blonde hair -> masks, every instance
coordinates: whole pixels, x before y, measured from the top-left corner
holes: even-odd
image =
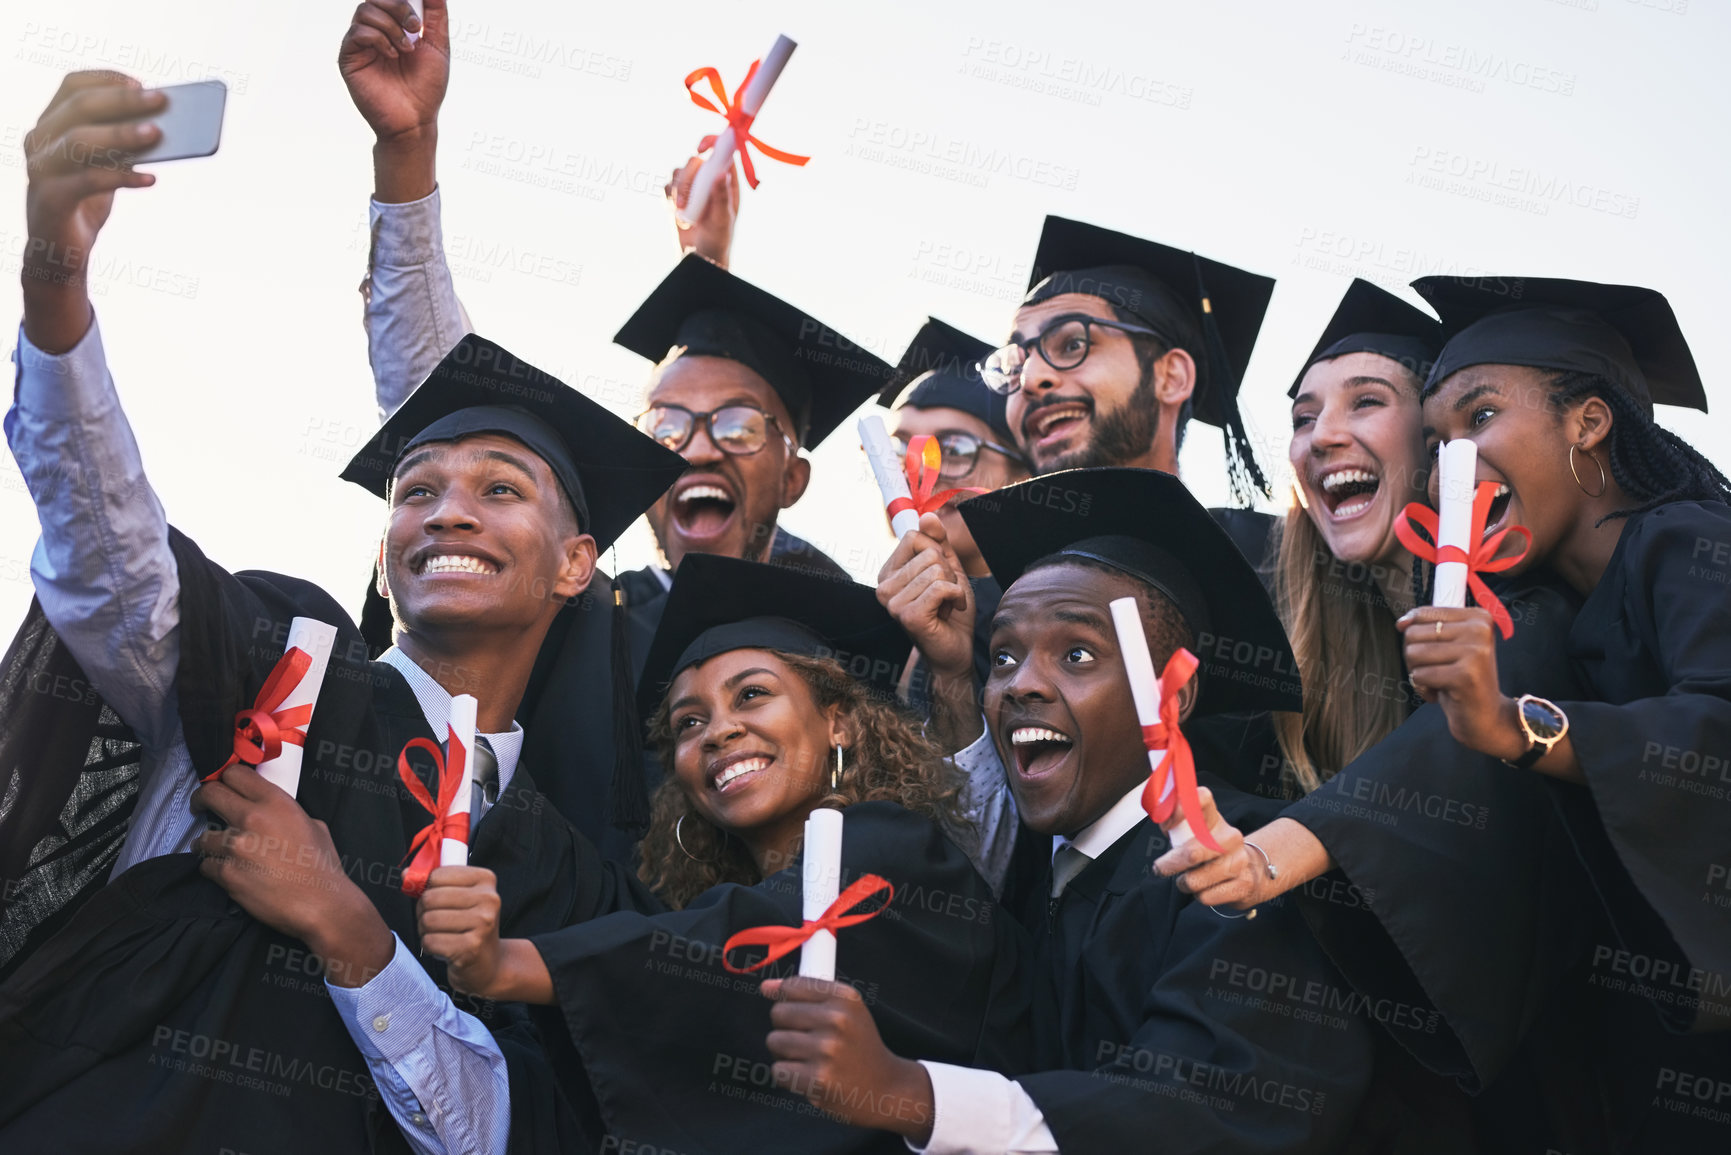
[[[825,792],[812,806],[841,808],[866,801],[889,801],[934,820],[954,824],[962,820],[956,803],[961,787],[955,771],[905,712],[875,696],[836,661],[769,650],[796,673],[811,690],[820,710],[836,705],[853,724],[854,738],[839,787]],[[649,724],[649,739],[659,752],[666,773],[651,802],[650,828],[641,843],[639,877],[670,905],[678,909],[719,883],[756,884],[762,878],[744,843],[712,823],[697,810],[673,774],[673,736],[668,699],[664,699]]]
[[[1275,531],[1277,540],[1274,568],[1275,601],[1295,656],[1303,686],[1303,713],[1278,712],[1271,717],[1292,784],[1307,794],[1403,724],[1410,700],[1395,617],[1368,567],[1343,565],[1332,553],[1308,515],[1295,501]]]

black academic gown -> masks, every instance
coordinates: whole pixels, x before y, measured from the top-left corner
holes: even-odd
[[[808,1155],[821,1152],[906,1151],[899,1137],[848,1127],[823,1118],[803,1098],[773,1086],[767,1045],[770,1003],[757,991],[762,979],[796,973],[797,953],[754,975],[731,975],[721,964],[721,946],[732,933],[762,925],[797,925],[802,919],[799,863],[753,886],[718,885],[678,912],[640,901],[534,940],[553,977],[558,1003],[614,1150],[666,1150],[688,1154],[745,1152]],[[888,802],[855,804],[844,812],[843,888],[865,873],[878,873],[897,888],[886,912],[838,934],[837,977],[860,988],[886,1046],[900,1056],[1015,1072],[1028,1069],[1033,1041],[1028,1024],[1029,972],[1026,936],[995,904],[986,883],[933,823]],[[747,950],[734,957],[735,964],[763,957]]]
[[[247,916],[182,853],[146,860],[110,882],[98,873],[103,858],[92,853],[81,860],[91,880],[44,920],[0,987],[0,1151],[139,1151],[364,1152],[409,1150],[326,992],[321,971],[302,945]],[[181,659],[176,682],[185,740],[199,774],[210,773],[229,755],[234,713],[249,705],[279,656],[290,617],[311,615],[339,626],[338,640],[308,733],[298,800],[310,815],[327,823],[343,867],[412,952],[418,946],[414,904],[399,888],[409,838],[430,819],[399,782],[395,756],[411,737],[434,738],[408,686],[391,666],[365,660],[366,646],[334,602],[314,586],[273,574],[228,575],[174,533],[181,588]],[[472,860],[498,872],[506,934],[556,927],[569,909],[617,904],[631,883],[601,862],[538,795],[526,764],[475,829]],[[492,1030],[510,1066],[513,1152],[581,1149],[585,1136],[541,1057],[536,1033],[519,1009],[459,999]],[[72,762],[70,825],[82,825],[103,773]],[[35,767],[50,782],[57,767]]]
[[[1178,891],[1172,880],[1152,875],[1151,865],[1170,843],[1146,817],[1072,880],[1056,904],[1047,899],[1049,884],[1025,893],[1022,919],[1032,927],[1050,986],[1041,1017],[1042,1072],[1020,1077],[1065,1155],[1128,1152],[1334,1152],[1346,1141],[1373,1072],[1376,1045],[1368,1018],[1304,926],[1294,903],[1264,903],[1255,919],[1224,917]],[[1225,818],[1244,829],[1253,829],[1277,812],[1279,802],[1253,798],[1204,773]]]
[[[1579,699],[1561,700],[1587,789],[1558,793],[1565,820],[1609,925],[1593,942],[1588,978],[1601,1019],[1600,1076],[1610,1100],[1608,1128],[1616,1151],[1704,1151],[1731,1149],[1731,890],[1725,884],[1731,865],[1731,563],[1731,506],[1679,501],[1631,518],[1601,579],[1581,609],[1569,637],[1569,650],[1592,691]]]

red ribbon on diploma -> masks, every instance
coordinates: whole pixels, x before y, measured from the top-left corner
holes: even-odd
[[[712,67],[698,68],[686,77],[684,83],[693,102],[706,110],[723,115],[734,130],[737,143],[736,150],[749,185],[755,189],[758,185],[748,145],[754,145],[767,157],[790,165],[804,166],[811,158],[782,151],[769,146],[751,134],[750,130],[755,117],[742,109],[739,102],[741,95],[749,85],[761,62],[754,59],[743,82],[736,88],[733,98],[729,99],[718,71]],[[696,82],[706,78],[722,107],[718,107],[694,89]],[[700,152],[713,147],[718,135],[712,134],[702,138],[697,148]]]
[[[746,929],[729,937],[723,947],[722,965],[731,973],[742,974],[754,972],[798,949],[818,931],[826,930],[832,932],[870,920],[887,908],[894,896],[894,886],[879,875],[867,874],[845,889],[818,919],[804,922],[800,927],[766,926]],[[768,946],[766,958],[748,967],[737,967],[727,958],[735,949],[747,946]],[[855,914],[843,913],[881,892],[885,894],[883,903],[868,912]]]
[[[1409,503],[1396,520],[1394,528],[1398,539],[1418,558],[1435,563],[1448,562],[1466,563],[1468,569],[1468,587],[1476,604],[1488,610],[1505,640],[1512,636],[1513,622],[1507,610],[1482,579],[1480,574],[1504,572],[1517,564],[1526,554],[1531,545],[1531,532],[1524,526],[1508,526],[1485,538],[1484,533],[1490,507],[1494,503],[1498,483],[1487,480],[1478,483],[1474,497],[1468,539],[1477,543],[1470,553],[1456,546],[1435,546],[1439,533],[1439,518],[1436,511],[1418,503]],[[1513,532],[1525,539],[1520,550],[1509,557],[1497,559],[1496,555],[1506,537]],[[1429,534],[1429,542],[1419,536],[1414,526]]]
[[[1152,770],[1142,792],[1142,807],[1156,824],[1164,824],[1178,807],[1198,841],[1216,853],[1221,850],[1202,820],[1203,807],[1199,795],[1192,750],[1180,727],[1180,690],[1198,668],[1199,659],[1187,649],[1181,647],[1172,654],[1159,678],[1160,694],[1160,722],[1141,727],[1145,750],[1165,751],[1167,755],[1157,770]]]
[[[989,491],[979,487],[956,487],[933,493],[938,481],[941,462],[941,448],[935,438],[929,435],[917,435],[910,439],[903,463],[904,473],[912,496],[908,498],[896,498],[887,505],[887,514],[892,519],[903,510],[912,510],[921,515],[936,512],[952,497],[959,493],[982,494]]]
[[[433,815],[432,821],[413,836],[406,857],[410,859],[404,874],[401,888],[406,895],[418,898],[425,889],[430,874],[439,864],[442,841],[448,837],[468,843],[470,815],[466,812],[453,815],[449,812],[457,790],[468,786],[466,768],[467,752],[452,730],[448,742],[451,752],[449,759],[435,742],[427,738],[413,738],[406,744],[397,761],[399,777],[416,801]],[[431,796],[414,771],[408,759],[408,752],[416,747],[427,751],[434,761],[438,776],[438,796]]]
[[[310,704],[279,710],[280,705],[299,684],[311,666],[311,654],[292,646],[280,658],[258,692],[253,707],[237,712],[231,757],[218,770],[204,777],[203,782],[218,780],[226,770],[241,763],[257,766],[280,755],[284,743],[305,746],[305,736],[301,729],[310,722],[314,706]]]

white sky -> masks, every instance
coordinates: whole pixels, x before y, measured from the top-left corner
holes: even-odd
[[[757,126],[771,144],[815,157],[805,170],[761,162],[762,188],[745,194],[733,268],[893,361],[928,312],[990,339],[1002,336],[1047,211],[1182,245],[1279,279],[1244,389],[1245,410],[1266,462],[1285,466],[1288,382],[1353,274],[1393,287],[1428,272],[1566,276],[1655,286],[1672,300],[1711,393],[1731,365],[1717,331],[1731,308],[1725,48],[1731,16],[1716,0],[1393,0],[940,4],[891,1],[869,5],[671,0],[649,6],[456,0],[453,80],[442,123],[446,235],[462,296],[479,331],[629,416],[636,411],[647,366],[609,338],[676,258],[660,185],[718,119],[688,102],[682,76],[699,65],[717,65],[731,88],[780,31],[801,43]],[[371,140],[333,66],[352,5],[12,0],[0,16],[0,311],[16,311],[24,184],[20,142],[67,69],[119,66],[154,84],[222,76],[231,88],[222,148],[214,158],[159,166],[157,188],[123,195],[96,251],[96,303],[115,376],[168,517],[230,568],[267,567],[314,579],[357,608],[383,509],[334,475],[375,421],[356,287],[364,271]],[[856,445],[845,432],[816,454],[813,487],[783,521],[869,581],[892,543]],[[0,621],[8,634],[27,606],[35,515],[11,458],[0,456]],[[1209,504],[1225,500],[1219,434],[1196,424],[1182,462],[1187,482]],[[1731,465],[1731,400],[1714,396],[1715,414],[1662,414],[1722,466]],[[619,548],[622,569],[649,559],[649,534],[639,524]]]

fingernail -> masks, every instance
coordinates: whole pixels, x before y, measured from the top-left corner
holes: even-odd
[[[416,31],[420,30],[422,23],[419,17],[411,13],[407,26],[410,31]]]

